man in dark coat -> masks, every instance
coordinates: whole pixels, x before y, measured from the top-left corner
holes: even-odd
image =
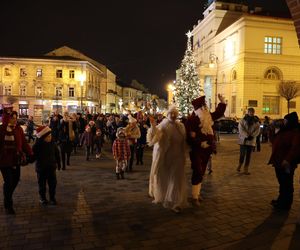
[[[293,183],[294,172],[296,168],[298,163],[300,163],[300,128],[298,120],[298,116],[296,112],[292,112],[284,117],[284,125],[279,131],[272,139],[272,154],[269,163],[273,165],[275,170],[276,175],[279,185],[279,195],[277,199],[271,201],[271,203],[275,209],[290,210],[293,200],[293,194],[294,190]]]
[[[26,141],[25,136],[23,130],[17,122],[17,113],[11,109],[4,109],[3,119],[3,123],[0,127],[0,167],[1,173],[3,177],[4,183],[3,185],[4,203],[5,210],[7,214],[15,214],[13,206],[13,201],[12,197],[14,191],[17,186],[20,179],[20,168],[21,160],[25,157],[24,153],[28,156],[33,160],[33,153],[30,147]]]
[[[205,96],[202,96],[192,101],[192,104],[194,108],[194,112],[192,114],[185,123],[187,136],[187,141],[191,148],[190,154],[191,166],[193,171],[192,176],[192,204],[195,206],[200,206],[199,197],[201,190],[201,186],[204,174],[206,170],[207,164],[211,155],[216,149],[214,134],[212,126],[213,126],[214,121],[224,116],[224,113],[226,108],[225,99],[219,93],[218,97],[221,103],[219,103],[215,111],[216,112],[211,113],[208,111],[205,100]]]

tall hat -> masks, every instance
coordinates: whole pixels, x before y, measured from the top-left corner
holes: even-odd
[[[47,136],[51,133],[51,129],[47,126],[41,126],[37,128],[36,133],[37,131],[36,136],[39,138],[45,137]]]
[[[194,110],[196,110],[200,108],[201,108],[201,107],[206,105],[205,98],[205,96],[200,96],[202,97],[199,97],[193,100],[192,103],[192,104],[194,108]]]

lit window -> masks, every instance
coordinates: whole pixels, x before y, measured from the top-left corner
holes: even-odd
[[[20,88],[20,96],[26,96],[26,86],[25,85],[21,85]]]
[[[9,68],[5,68],[4,71],[4,76],[11,76],[11,70]]]
[[[37,69],[36,74],[37,77],[42,77],[42,69]]]
[[[25,68],[21,68],[20,71],[20,77],[26,77],[27,75],[26,69]]]
[[[74,97],[75,95],[75,91],[74,87],[69,87],[69,97]]]
[[[270,80],[277,80],[281,79],[281,75],[279,71],[275,68],[270,68],[272,69],[268,69],[265,73],[264,78]]]
[[[37,97],[42,97],[42,87],[41,86],[37,86],[36,89],[36,91],[35,92]]]
[[[62,87],[56,87],[55,89],[55,93],[56,97],[62,97]]]
[[[75,77],[75,71],[74,70],[70,70],[69,73],[69,77],[70,79],[74,79]]]
[[[265,37],[264,44],[264,53],[267,54],[282,54],[282,38],[278,37]]]
[[[12,94],[12,90],[11,86],[5,86],[4,89],[4,95],[9,96]]]
[[[62,78],[62,70],[56,70],[56,78]]]
[[[280,100],[278,96],[263,96],[263,114],[269,114],[274,115],[279,114],[279,100]]]
[[[232,79],[233,81],[237,79],[237,74],[236,70],[233,70],[232,73]]]

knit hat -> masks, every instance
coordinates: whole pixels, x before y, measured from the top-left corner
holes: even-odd
[[[284,116],[284,119],[287,120],[287,125],[291,127],[292,126],[297,126],[298,124],[298,116],[296,112],[291,112],[293,113],[290,113]]]
[[[39,138],[45,137],[44,138],[51,133],[51,129],[47,126],[41,126],[39,127],[38,127],[36,131],[37,131],[36,136]]]
[[[133,123],[138,121],[133,117],[130,115],[128,116],[129,122],[129,123]]]
[[[200,96],[202,97],[198,97],[198,98],[193,100],[192,102],[193,108],[194,106],[194,110],[196,110],[206,105],[205,98],[205,96]]]

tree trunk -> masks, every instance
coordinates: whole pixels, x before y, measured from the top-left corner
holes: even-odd
[[[290,112],[289,113],[290,108],[290,103],[289,105],[290,101],[291,100],[287,100],[288,110],[288,115]]]

